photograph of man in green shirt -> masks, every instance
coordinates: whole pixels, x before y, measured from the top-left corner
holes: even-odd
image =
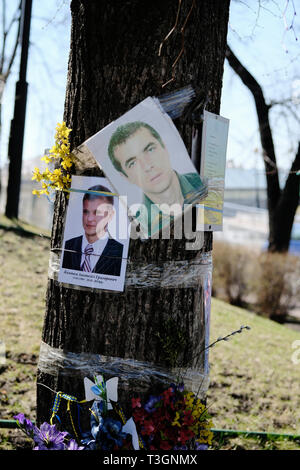
[[[184,205],[198,202],[207,196],[207,188],[196,171],[184,174],[177,173],[172,167],[169,152],[157,131],[147,123],[139,121],[125,123],[118,127],[110,138],[108,149],[108,154],[113,165],[129,182],[139,187],[143,192],[143,204],[136,214],[137,221],[141,224],[143,232],[152,235],[164,226],[164,218],[166,223],[171,221],[168,214],[166,218],[158,206],[163,204],[169,206],[178,205],[183,209]]]

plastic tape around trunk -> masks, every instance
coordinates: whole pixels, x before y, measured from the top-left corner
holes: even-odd
[[[75,353],[52,347],[43,342],[41,344],[38,367],[39,371],[54,376],[63,375],[65,376],[92,377],[99,374],[118,378],[129,385],[133,381],[138,382],[141,388],[148,386],[154,381],[168,386],[172,383],[183,381],[186,389],[199,394],[205,394],[208,388],[209,382],[209,373],[204,374],[195,369],[187,368],[177,368],[169,369],[158,366],[152,363],[139,361],[127,358],[106,357],[100,354],[84,353]]]
[[[193,287],[198,288],[212,271],[212,256],[211,252],[199,254],[195,259],[186,260],[158,262],[145,264],[144,262],[131,261],[127,260],[127,266],[125,282],[125,290],[129,289],[146,288],[189,288]],[[50,255],[49,264],[48,277],[53,280],[57,281],[60,267],[60,254],[62,250],[59,253],[52,251]],[[82,290],[95,291],[99,291],[99,288],[88,287],[84,287],[68,284],[61,284],[65,287]]]

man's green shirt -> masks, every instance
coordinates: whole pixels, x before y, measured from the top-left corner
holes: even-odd
[[[145,194],[144,196],[143,204],[136,215],[136,220],[141,224],[141,232],[146,235],[152,236],[168,224],[173,220],[173,216],[166,214],[159,210],[158,205],[153,203]],[[176,174],[178,178],[184,201],[183,205],[188,204],[196,203],[203,199],[207,194],[207,188],[203,183],[198,173],[189,173],[181,175],[177,173]]]

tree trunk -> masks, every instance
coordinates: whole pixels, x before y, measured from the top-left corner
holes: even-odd
[[[293,162],[287,179],[276,207],[270,216],[269,252],[287,252],[289,249],[290,240],[295,216],[299,202],[300,176],[296,174],[300,167],[300,142],[299,144],[297,153]]]
[[[93,0],[71,0],[72,17],[71,44],[64,119],[72,130],[72,145],[75,147],[148,96],[157,96],[166,91],[172,91],[193,81],[210,99],[209,110],[218,113],[220,101],[229,9],[229,1],[205,0],[195,3],[185,29],[185,50],[176,68],[175,81],[163,90],[161,85],[171,78],[171,67],[181,48],[182,36],[175,32],[163,45],[162,56],[158,57],[159,45],[175,23],[178,4],[172,0],[119,0],[112,2]],[[46,312],[42,340],[52,348],[59,348],[65,352],[99,354],[106,357],[127,358],[149,366],[169,368],[173,365],[200,370],[203,364],[204,329],[208,327],[205,323],[203,286],[200,280],[189,287],[163,287],[159,285],[146,288],[125,287],[124,293],[82,291],[65,287],[50,278],[48,284]],[[138,264],[161,266],[166,262],[199,259],[203,253],[209,254],[212,247],[212,233],[206,233],[202,249],[186,251],[185,240],[130,240],[128,269],[134,269]],[[41,384],[76,396],[80,399],[84,399],[83,374],[75,370],[68,371],[67,367],[48,372],[39,363],[37,395],[37,422],[47,421],[55,394]],[[65,194],[60,193],[56,200],[51,243],[53,249],[62,246],[63,225],[67,201]],[[135,381],[128,383],[120,377],[119,391],[125,411],[135,390],[145,394],[159,385],[149,377],[148,387]],[[191,123],[177,121],[176,124],[189,150],[191,139]],[[176,364],[171,364],[162,341],[166,338],[175,341]],[[182,25],[193,2],[183,2],[180,15]],[[83,174],[102,176],[98,167]]]

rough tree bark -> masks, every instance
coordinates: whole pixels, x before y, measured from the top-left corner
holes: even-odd
[[[267,194],[269,221],[269,243],[268,250],[271,252],[286,252],[288,251],[295,214],[299,203],[299,194],[300,176],[295,174],[300,167],[300,143],[295,157],[291,167],[290,172],[283,189],[280,188],[277,163],[272,133],[269,118],[269,113],[271,106],[266,103],[262,89],[258,82],[233,53],[229,46],[227,46],[226,55],[229,64],[248,88],[252,94],[255,102],[256,110],[259,123],[259,129],[264,161],[267,184]]]
[[[176,32],[163,46],[162,57],[158,57],[159,44],[174,25],[178,4],[172,0],[119,0],[112,2],[93,0],[71,0],[72,19],[71,44],[64,119],[72,130],[72,146],[77,146],[99,130],[148,96],[156,96],[186,85],[192,81],[197,84],[210,99],[209,110],[218,113],[220,101],[229,9],[229,1],[205,0],[195,3],[185,30],[185,50],[177,66],[175,81],[165,89],[160,86],[171,77],[171,66],[181,48],[182,36]],[[180,355],[180,365],[197,368],[202,359],[197,354],[203,346],[203,341],[198,341],[204,326],[197,308],[203,304],[203,292],[201,284],[196,288],[163,288],[125,289],[124,293],[112,293],[101,291],[95,293],[67,288],[50,279],[48,283],[46,312],[42,340],[52,347],[76,353],[84,352],[138,360],[164,366],[168,366],[158,335],[166,335],[165,325],[170,318],[178,331],[182,331],[186,339]],[[131,240],[129,251],[130,264],[137,262],[147,264],[160,262],[193,259],[212,248],[212,233],[206,233],[203,248],[199,250],[185,251],[185,240],[153,240],[143,243],[138,240]],[[73,394],[82,399],[84,395],[82,380],[76,374],[66,375],[60,372],[53,376],[39,369],[37,381],[55,390]],[[62,192],[56,200],[51,243],[52,249],[62,245],[63,224],[67,200]],[[48,420],[54,394],[45,387],[37,385],[37,422]],[[191,125],[179,121],[175,123],[189,149],[191,140]],[[181,8],[181,22],[185,19],[193,2],[185,1]],[[101,175],[100,169],[95,168],[87,174]]]

